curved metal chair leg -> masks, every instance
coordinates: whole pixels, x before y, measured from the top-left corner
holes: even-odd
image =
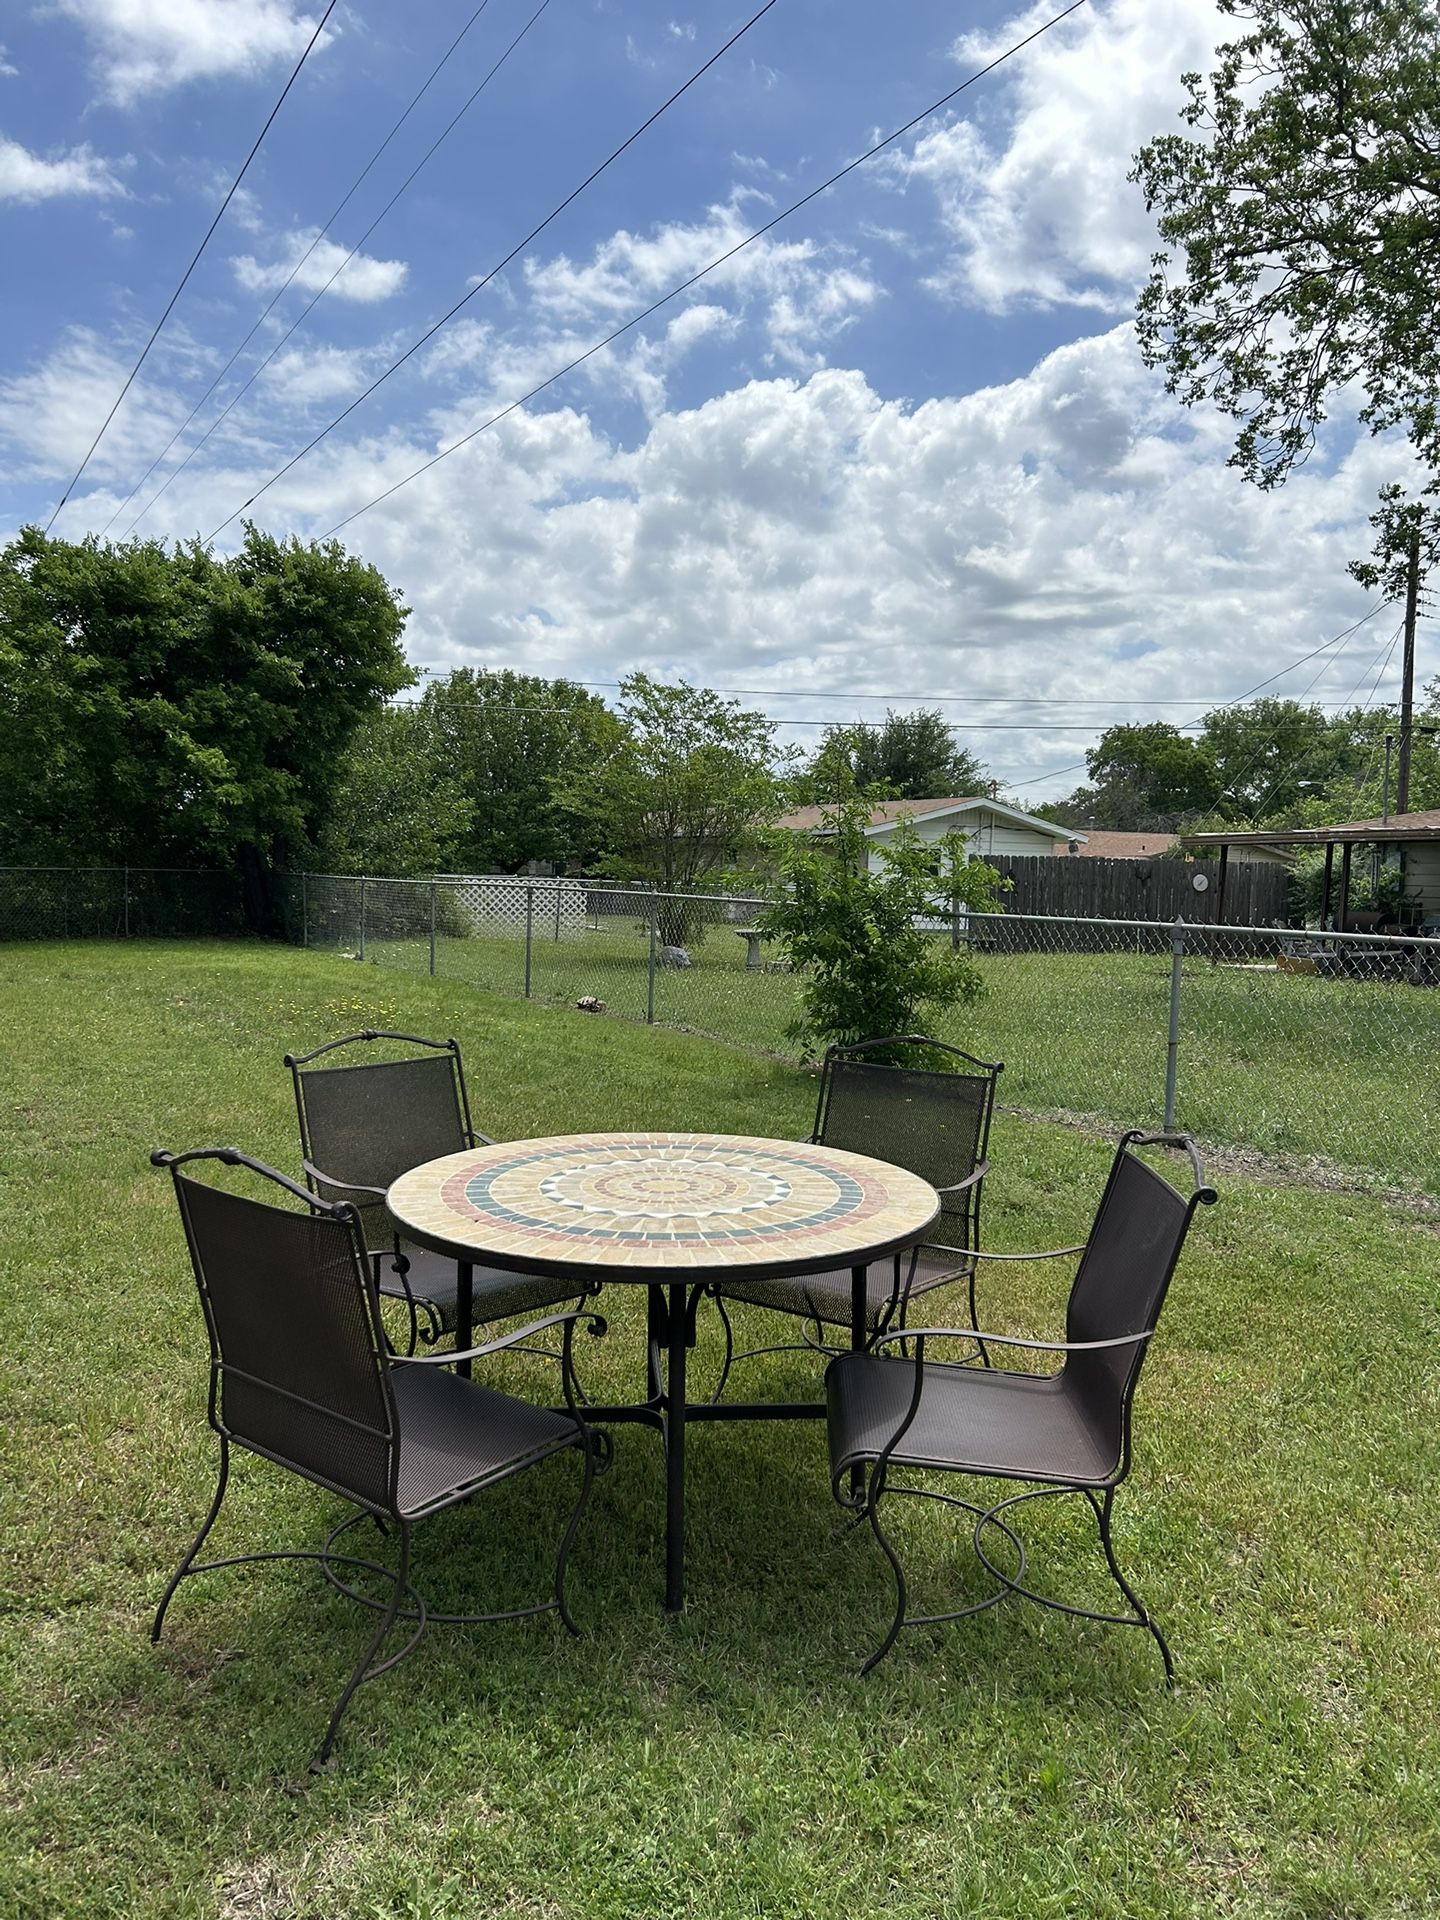
[[[589,1428],[582,1428],[582,1442],[584,1457],[584,1469],[581,1490],[561,1543],[557,1559],[555,1579],[555,1603],[563,1624],[572,1635],[581,1638],[581,1632],[570,1613],[565,1593],[565,1579],[569,1556],[592,1490],[596,1467],[594,1438]]]
[[[227,1437],[220,1435],[221,1461],[215,1492],[208,1512],[188,1551],[183,1558],[170,1581],[160,1602],[153,1620],[150,1636],[153,1644],[159,1642],[166,1611],[180,1583],[189,1571],[218,1516],[227,1487],[229,1468],[229,1453]]]
[[[725,1337],[725,1354],[717,1384],[711,1396],[711,1404],[718,1404],[724,1391],[734,1359],[734,1346],[733,1327],[722,1297],[717,1294],[712,1296],[720,1317]]]
[[[976,1285],[977,1281],[978,1261],[972,1259],[968,1279],[968,1302],[971,1326],[976,1332],[981,1364],[986,1368],[991,1368],[993,1364],[983,1339],[979,1339],[978,1308]]]
[[[391,1598],[371,1639],[353,1670],[332,1713],[322,1742],[308,1765],[312,1774],[322,1771],[329,1758],[339,1724],[355,1692],[364,1680],[387,1670],[413,1651],[424,1631],[425,1617],[423,1602],[416,1598],[420,1608],[419,1629],[400,1653],[372,1669],[371,1665],[395,1623],[403,1596],[408,1589],[411,1531],[408,1522],[401,1521],[399,1566],[394,1576]]]
[[[907,1586],[902,1565],[879,1523],[878,1506],[884,1491],[884,1473],[882,1468],[872,1475],[866,1503],[867,1513],[873,1533],[891,1565],[897,1588],[896,1613],[889,1629],[876,1651],[865,1661],[860,1670],[861,1677],[867,1675],[890,1651],[905,1621]]]
[[[1173,1686],[1175,1681],[1174,1663],[1168,1643],[1133,1587],[1120,1570],[1114,1551],[1110,1528],[1110,1521],[1115,1489],[1108,1488],[1101,1502],[1092,1490],[1087,1490],[1087,1498],[1097,1518],[1101,1540],[1111,1575],[1134,1611],[1137,1622],[1148,1631],[1157,1644],[1164,1664],[1167,1684]]]

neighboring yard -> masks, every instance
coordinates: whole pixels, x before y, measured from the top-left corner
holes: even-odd
[[[1177,1120],[1207,1142],[1304,1160],[1313,1155],[1382,1180],[1440,1194],[1440,1093],[1431,1064],[1440,1056],[1440,989],[1216,966],[1196,955],[1184,963]],[[966,1049],[1007,1063],[998,1094],[1003,1106],[1097,1119],[1103,1126],[1159,1122],[1164,1106],[1170,963],[1167,955],[1050,952],[980,954],[987,997],[948,1016],[939,1030]],[[691,948],[695,964],[687,971],[657,970],[655,1018],[753,1048],[794,1055],[784,1031],[795,1009],[796,979],[784,973],[745,971],[745,942],[720,926]],[[648,940],[627,927],[553,941],[536,932],[530,988],[534,999],[572,1005],[581,995],[599,995],[619,1017],[645,1020]],[[524,938],[440,939],[436,975],[512,995],[524,994]],[[419,972],[428,968],[428,941],[370,941],[366,959]]]
[[[212,1489],[203,1336],[169,1181],[145,1163],[151,1147],[234,1143],[295,1169],[294,1112],[282,1055],[370,1023],[462,1039],[478,1124],[496,1135],[643,1125],[802,1134],[811,1118],[810,1077],[755,1052],[276,947],[84,944],[0,948],[1,1160],[6,1226],[0,1258],[0,1517],[6,1548],[0,1632],[0,1915],[6,1920],[544,1916],[544,1920],[1076,1916],[1076,1920],[1359,1919],[1432,1914],[1440,1869],[1440,1235],[1425,1205],[1217,1176],[1221,1204],[1198,1217],[1137,1403],[1135,1478],[1117,1503],[1117,1547],[1174,1643],[1180,1685],[1167,1694],[1149,1639],[1012,1605],[942,1631],[915,1630],[867,1681],[853,1671],[889,1614],[889,1574],[867,1534],[842,1539],[818,1425],[705,1426],[690,1435],[690,1606],[675,1620],[660,1611],[662,1472],[654,1438],[626,1427],[575,1554],[571,1600],[588,1637],[572,1642],[553,1625],[434,1629],[415,1661],[364,1689],[343,1730],[335,1771],[313,1784],[300,1771],[363,1625],[305,1569],[240,1569],[182,1587],[158,1651],[146,1639],[150,1612]],[[1001,961],[1015,990],[968,1015],[961,1037],[1007,1059],[1003,1100],[1095,1111],[1113,1065],[1163,1084],[1163,962],[1029,957]],[[1202,984],[1216,1094],[1203,1127],[1283,1093],[1304,1150],[1336,1100],[1365,1102],[1382,1130],[1390,1064],[1355,1036],[1355,987],[1219,972]],[[557,1464],[422,1529],[416,1579],[437,1599],[528,1597],[538,1584],[571,1484]],[[1065,1244],[1085,1228],[1110,1154],[1103,1139],[1002,1114],[994,1131],[985,1236],[993,1249]],[[243,1458],[215,1548],[315,1543],[341,1504]],[[632,1389],[640,1367],[640,1295],[610,1293],[608,1340],[585,1353],[587,1376],[605,1396]],[[1036,1576],[1104,1598],[1090,1533],[1034,1518]],[[927,1502],[911,1522],[920,1599],[942,1604],[968,1557]],[[992,1280],[987,1317],[1007,1328],[1056,1329],[1064,1277]],[[735,1039],[773,1046],[791,983],[742,973],[743,942],[734,945]],[[1409,992],[1408,1089],[1431,1076],[1440,999]],[[605,936],[593,936],[554,997],[591,991],[644,1016],[603,971]],[[814,1367],[795,1355],[757,1363],[776,1393],[807,1391]],[[1249,1047],[1234,1012],[1260,993],[1280,1052]],[[549,1377],[516,1360],[506,1383],[548,1397]],[[454,943],[485,981],[487,942]],[[697,1378],[719,1346],[706,1324]]]

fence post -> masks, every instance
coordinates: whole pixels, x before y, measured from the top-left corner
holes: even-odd
[[[555,924],[554,939],[557,944],[561,938],[561,883],[558,874],[553,880],[555,899]]]
[[[524,997],[528,1000],[531,996],[532,974],[534,892],[534,883],[532,879],[527,881],[526,900],[524,988]]]
[[[1166,1132],[1174,1132],[1176,1123],[1176,1090],[1181,1007],[1182,962],[1185,951],[1185,925],[1183,917],[1177,916],[1172,929],[1172,951],[1169,1004],[1169,1018],[1163,1127]]]
[[[366,955],[366,879],[362,876],[359,882],[359,961],[364,962]]]
[[[122,870],[123,933],[125,938],[130,937],[130,904],[129,869],[127,864]]]
[[[654,1024],[655,1014],[658,919],[658,893],[652,891],[650,898],[649,937],[646,1024]]]
[[[436,972],[436,934],[437,912],[437,886],[433,880],[430,887],[429,955],[429,973],[433,979]]]
[[[302,947],[308,949],[308,876],[302,872],[301,879],[302,901]]]

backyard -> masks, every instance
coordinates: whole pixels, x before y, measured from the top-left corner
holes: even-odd
[[[538,961],[532,1002],[492,975],[501,943],[451,941],[440,979],[257,943],[49,943],[0,948],[0,1170],[7,1226],[0,1258],[0,1513],[6,1544],[0,1623],[0,1917],[533,1916],[546,1920],[968,1914],[1146,1920],[1222,1915],[1318,1920],[1432,1913],[1440,1865],[1440,1227],[1431,1200],[1213,1171],[1221,1202],[1197,1218],[1137,1400],[1135,1472],[1117,1501],[1116,1546],[1174,1645],[1179,1684],[1167,1693],[1149,1638],[1010,1604],[950,1628],[914,1630],[867,1680],[855,1673],[890,1614],[889,1574],[869,1535],[844,1533],[818,1425],[712,1425],[691,1435],[688,1610],[661,1613],[663,1467],[653,1435],[621,1428],[572,1564],[579,1642],[553,1624],[434,1629],[415,1660],[361,1692],[327,1775],[311,1781],[303,1764],[362,1633],[351,1610],[303,1568],[247,1568],[187,1583],[156,1650],[148,1617],[214,1485],[203,1332],[169,1181],[146,1163],[151,1148],[234,1143],[292,1172],[299,1161],[286,1053],[370,1025],[461,1039],[478,1126],[499,1137],[638,1126],[798,1135],[810,1126],[814,1078],[774,1054],[794,983],[743,969],[743,943],[718,930],[735,1018],[699,1016],[699,970],[663,976],[664,1016],[721,1036],[643,1027],[645,972],[604,972],[606,934]],[[1022,955],[1002,964],[1035,986],[964,1012],[954,1037],[1006,1062],[985,1197],[985,1243],[994,1250],[1065,1245],[1084,1233],[1114,1144],[1097,1129],[1028,1117],[1017,1108],[1153,1121],[1163,1085],[1166,961],[1134,955],[1067,956]],[[1336,982],[1205,971],[1216,1043],[1206,1109],[1179,1117],[1214,1138],[1304,1155],[1336,1103],[1360,1102],[1401,1183],[1434,1185],[1420,1147],[1436,995],[1408,992],[1404,1075]],[[430,1524],[417,1538],[417,1578],[438,1604],[514,1604],[538,1588],[574,1482],[557,1462]],[[216,1550],[317,1543],[342,1503],[242,1458]],[[1039,1581],[1103,1603],[1106,1580],[1088,1528],[1060,1510],[1027,1522]],[[981,1318],[1002,1330],[1058,1332],[1067,1273],[1055,1265],[990,1279]],[[903,1533],[923,1601],[939,1606],[972,1577],[967,1542],[923,1502]],[[641,1294],[611,1289],[608,1336],[582,1356],[596,1396],[632,1396],[641,1364]],[[795,1354],[753,1362],[758,1392],[809,1398],[816,1363]],[[1144,1111],[1117,1114],[1119,1063],[1155,1090]],[[511,1359],[497,1377],[513,1392],[549,1395],[532,1363]],[[627,1021],[545,1004],[599,992]],[[1235,1013],[1263,991],[1270,1048]],[[702,1320],[697,1379],[718,1359],[716,1328]],[[1283,1116],[1256,1138],[1248,1114]]]

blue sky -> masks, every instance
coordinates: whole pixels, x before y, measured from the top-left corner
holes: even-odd
[[[1222,28],[1208,0],[1094,0],[879,158],[507,420],[358,518],[348,517],[1046,20],[1054,9],[931,0],[783,0],[457,318],[251,509],[273,532],[339,536],[384,569],[413,608],[406,644],[424,669],[490,664],[611,683],[633,668],[746,690],[807,744],[817,721],[936,701],[1021,803],[1067,791],[1093,734],[1122,717],[1185,720],[1286,668],[1372,605],[1346,577],[1379,485],[1405,472],[1400,449],[1355,436],[1343,403],[1320,455],[1278,495],[1261,497],[1226,468],[1226,422],[1175,408],[1137,358],[1128,320],[1154,236],[1125,171],[1138,143],[1175,122],[1181,69],[1203,65]],[[609,0],[491,0],[328,233],[318,233],[475,6],[446,0],[399,9],[357,1],[339,6],[55,531],[237,539],[236,510],[503,256],[755,10]],[[50,515],[319,17],[287,0],[50,0],[6,9],[0,70],[0,237],[7,266],[0,349],[0,535]],[[1394,698],[1390,612],[1268,690],[1331,701]],[[270,363],[255,370],[518,35],[491,81]],[[137,486],[313,241],[314,247],[196,421]],[[163,494],[156,491],[252,373],[254,381]]]

